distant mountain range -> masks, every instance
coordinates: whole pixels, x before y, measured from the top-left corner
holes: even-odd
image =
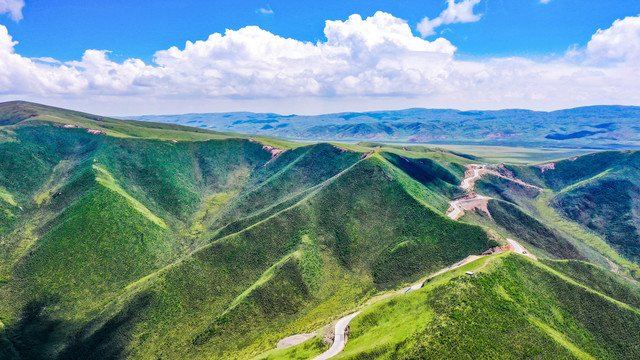
[[[462,111],[451,109],[424,109],[418,108],[393,111],[381,111],[357,113],[338,113],[312,116],[292,115],[287,116],[271,113],[255,113],[245,112],[134,116],[127,119],[186,125],[214,130],[267,135],[290,139],[307,140],[359,141],[364,140],[419,143],[450,144],[513,145],[532,147],[579,147],[615,149],[640,147],[640,107],[628,106],[591,106],[548,112],[516,109],[491,111]]]

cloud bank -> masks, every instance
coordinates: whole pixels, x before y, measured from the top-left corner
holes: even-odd
[[[257,111],[305,112],[304,103],[321,102],[334,104],[326,111],[372,108],[418,106],[430,107],[487,108],[523,107],[542,109],[601,103],[640,104],[640,16],[616,21],[610,28],[597,31],[584,49],[571,49],[571,55],[543,61],[515,57],[464,61],[455,58],[456,47],[443,37],[429,41],[413,35],[409,24],[387,13],[379,12],[365,19],[355,14],[343,21],[327,21],[324,30],[326,41],[311,43],[278,36],[254,26],[212,34],[205,40],[187,43],[183,48],[173,47],[155,52],[153,63],[148,64],[139,59],[129,59],[120,63],[110,60],[108,50],[86,50],[79,61],[61,62],[51,58],[27,58],[15,52],[15,42],[5,27],[0,25],[0,99],[19,98],[68,103],[74,100],[119,104],[128,108],[118,113],[172,111],[152,109],[153,103],[172,102],[175,112],[190,111],[186,104],[255,103],[257,107],[245,107]],[[442,15],[442,19],[471,19],[472,0],[469,7]],[[209,109],[222,112],[230,108]],[[137,100],[137,107],[130,107]]]

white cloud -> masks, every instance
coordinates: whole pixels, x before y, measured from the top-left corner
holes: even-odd
[[[28,58],[15,53],[15,42],[4,26],[0,25],[0,100],[20,98],[73,107],[110,114],[240,110],[290,112],[318,112],[410,107],[498,108],[517,107],[544,109],[591,104],[640,103],[640,62],[637,18],[629,18],[615,22],[609,29],[598,31],[586,48],[571,48],[565,56],[539,61],[516,57],[461,61],[455,57],[456,47],[443,37],[430,41],[414,36],[406,22],[387,13],[379,12],[367,19],[355,14],[343,21],[326,21],[324,32],[327,40],[314,43],[281,37],[254,26],[213,34],[206,40],[189,42],[182,48],[174,47],[156,52],[152,65],[137,59],[115,62],[109,59],[109,51],[87,49],[80,60],[63,63],[51,58]],[[461,16],[453,13],[442,18],[455,19]]]
[[[411,86],[423,88],[429,80],[440,75],[438,71],[450,61],[456,48],[446,40],[440,39],[430,42],[413,36],[407,22],[385,13],[380,12],[364,20],[357,14],[344,21],[327,21],[325,29],[326,42],[312,43],[279,37],[257,27],[249,26],[236,31],[228,30],[223,34],[213,34],[206,41],[188,42],[183,50],[173,47],[155,54],[154,60],[172,84],[171,88],[183,91],[197,91],[208,96],[232,96],[239,97],[312,95],[327,96],[358,93],[375,94],[413,91]],[[405,76],[408,82],[395,81]]]
[[[37,62],[39,62],[51,64],[61,64],[62,62],[58,60],[51,57],[34,57],[30,59]]]
[[[429,41],[414,37],[407,23],[386,13],[379,12],[365,20],[355,14],[345,21],[327,21],[325,29],[326,42],[311,43],[280,37],[254,26],[213,34],[205,41],[187,42],[184,49],[173,48],[156,52],[154,59],[155,65],[148,65],[138,59],[129,59],[119,64],[108,59],[108,51],[86,50],[81,60],[58,64],[52,58],[28,59],[14,53],[14,42],[4,26],[0,26],[0,93],[50,93],[91,95],[144,94],[154,96],[184,96],[249,98],[262,97],[364,95],[428,93],[445,80],[456,48],[443,38]]]
[[[552,0],[540,0],[540,3],[546,4],[550,2]]]
[[[256,10],[256,12],[265,15],[270,15],[274,14],[274,11],[268,6],[265,8],[260,8]]]
[[[14,21],[18,21],[23,18],[22,13],[22,9],[25,5],[24,0],[0,0],[0,14],[8,14]]]
[[[482,0],[463,0],[459,2],[455,0],[447,0],[447,7],[437,18],[431,19],[427,17],[423,18],[417,27],[418,30],[424,38],[435,34],[435,29],[443,25],[458,23],[466,23],[475,22],[481,19],[481,15],[474,14],[473,9]]]
[[[631,61],[640,62],[640,15],[633,17],[627,17],[621,20],[616,20],[610,28],[604,30],[600,29],[593,35],[587,46],[587,54],[594,62],[621,61]]]

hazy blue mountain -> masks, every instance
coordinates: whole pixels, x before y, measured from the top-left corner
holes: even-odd
[[[310,116],[241,112],[128,117],[137,120],[187,125],[215,130],[269,135],[293,139],[336,140],[346,141],[366,140],[425,143],[447,143],[571,147],[618,148],[640,147],[640,107],[626,106],[591,106],[549,112],[515,109],[491,111],[461,111],[453,109],[424,109],[418,108],[393,111],[381,111],[358,113],[340,113]]]

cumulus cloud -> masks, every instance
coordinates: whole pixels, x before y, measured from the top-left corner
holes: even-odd
[[[138,59],[129,59],[121,63],[111,61],[106,50],[86,50],[81,60],[59,64],[52,58],[27,59],[13,52],[15,44],[5,27],[0,25],[0,92],[57,92],[68,93],[131,94],[144,93],[157,96],[192,95],[207,97],[232,97],[241,98],[264,97],[403,94],[433,91],[439,83],[445,82],[456,48],[446,39],[427,41],[413,36],[408,23],[387,13],[379,12],[365,20],[355,14],[345,21],[327,21],[325,28],[326,42],[311,43],[280,37],[254,26],[213,34],[206,40],[186,43],[184,50],[173,47],[155,53],[153,66]]]
[[[437,17],[433,19],[426,17],[422,19],[417,28],[423,37],[435,35],[435,29],[443,25],[458,23],[466,23],[475,22],[481,19],[481,15],[474,14],[473,9],[482,0],[463,0],[459,2],[455,0],[447,0],[447,8]]]
[[[51,99],[58,96],[60,106],[72,100],[123,104],[139,101],[140,112],[153,112],[143,104],[174,103],[200,104],[228,100],[237,104],[252,101],[264,104],[280,104],[279,110],[272,107],[268,111],[305,111],[307,103],[327,101],[340,105],[342,110],[353,110],[362,104],[377,108],[402,106],[502,108],[511,107],[550,108],[599,103],[640,103],[640,77],[638,17],[616,21],[609,29],[598,30],[587,47],[570,49],[565,57],[539,61],[517,57],[462,61],[455,58],[456,47],[443,37],[430,41],[413,35],[407,22],[381,11],[371,17],[351,16],[347,20],[327,21],[324,28],[325,40],[314,43],[278,36],[254,26],[212,34],[206,40],[187,42],[183,48],[174,47],[156,52],[150,65],[137,58],[114,63],[109,57],[109,51],[88,49],[78,61],[61,62],[51,58],[26,58],[15,52],[15,42],[4,26],[0,25],[0,94],[4,98]],[[173,109],[164,111],[188,111],[193,108]],[[445,15],[448,20],[459,15]],[[264,111],[265,107],[252,110]]]
[[[8,14],[14,21],[18,21],[23,18],[22,13],[22,9],[25,5],[24,0],[0,0],[0,14]]]
[[[550,2],[552,0],[540,0],[540,3],[546,4]]]
[[[600,29],[593,35],[587,46],[587,54],[592,60],[597,62],[620,61],[631,61],[640,62],[640,15],[633,17],[627,17],[621,20],[616,20],[610,28],[604,30]]]

